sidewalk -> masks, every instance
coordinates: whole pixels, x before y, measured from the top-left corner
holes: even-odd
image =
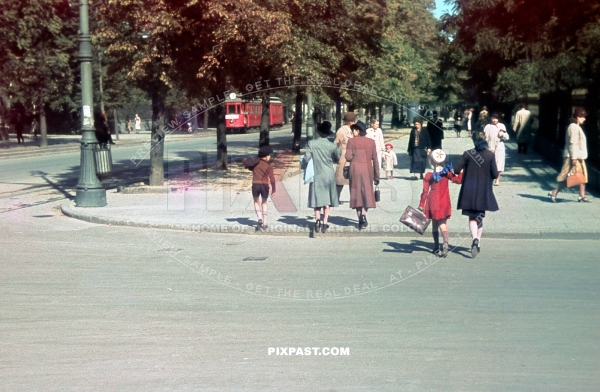
[[[285,170],[278,170],[277,194],[269,201],[268,230],[255,232],[256,219],[250,189],[242,190],[236,188],[227,177],[186,188],[167,185],[165,194],[129,194],[107,191],[108,206],[100,208],[77,208],[72,202],[62,205],[64,215],[94,223],[203,232],[240,233],[262,235],[293,235],[308,236],[314,220],[312,209],[307,208],[308,186],[303,184],[298,161],[300,155],[279,154],[291,162]],[[487,214],[484,223],[484,237],[492,238],[547,239],[600,239],[600,226],[597,218],[600,214],[600,200],[591,195],[592,203],[577,203],[577,193],[572,189],[559,194],[557,203],[552,203],[546,195],[556,184],[557,171],[537,154],[520,155],[516,154],[516,143],[507,143],[506,171],[502,176],[500,186],[493,188],[501,211]],[[341,198],[343,205],[332,209],[328,233],[316,236],[352,236],[421,237],[397,221],[408,204],[417,208],[422,190],[422,181],[410,181],[408,172],[409,160],[406,151],[408,136],[394,136],[394,132],[386,131],[384,136],[393,143],[399,161],[394,180],[381,180],[381,202],[368,212],[369,225],[367,229],[358,232],[356,214],[349,207],[349,187],[344,187]],[[457,163],[464,150],[472,148],[472,143],[468,137],[456,138],[454,131],[446,131],[443,145],[449,161]],[[453,210],[453,215],[449,222],[451,238],[468,235],[467,220],[459,210]],[[460,185],[451,184],[452,204],[455,208]],[[430,239],[430,228],[423,237]]]

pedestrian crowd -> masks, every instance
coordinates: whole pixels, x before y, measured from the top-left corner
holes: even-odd
[[[453,213],[449,189],[451,182],[460,186],[456,207],[467,219],[472,239],[471,254],[474,258],[480,253],[484,221],[487,212],[500,210],[492,187],[500,185],[501,174],[505,169],[505,142],[510,138],[498,112],[488,114],[484,106],[476,124],[471,108],[461,114],[455,111],[455,118],[462,119],[460,131],[455,127],[458,137],[465,129],[473,141],[473,147],[465,151],[456,164],[449,162],[442,147],[443,123],[434,110],[426,128],[417,117],[410,132],[407,152],[410,157],[411,179],[416,180],[418,173],[423,185],[418,208],[432,225],[433,253],[439,257],[446,257],[449,252],[449,234],[448,221]],[[314,222],[310,226],[313,233],[327,233],[331,209],[340,205],[340,195],[344,186],[349,186],[350,198],[349,207],[356,211],[359,231],[368,227],[367,211],[377,207],[379,182],[384,170],[386,179],[393,179],[394,168],[398,163],[392,144],[385,144],[378,120],[371,120],[369,129],[352,111],[344,114],[344,125],[338,129],[332,143],[327,137],[333,134],[330,123],[324,120],[317,128],[317,138],[309,141],[301,161],[305,183],[309,185],[308,206],[314,210]],[[578,185],[580,191],[578,202],[591,203],[585,195],[587,147],[585,135],[581,127],[587,115],[582,108],[577,108],[567,132],[563,168],[557,178],[558,187],[548,194],[553,202],[564,187]],[[270,182],[274,194],[276,189],[271,166],[268,162],[272,151],[263,146],[256,157],[245,161],[246,166],[253,171],[252,193],[258,221],[257,230],[267,228],[267,203]],[[520,153],[526,154],[531,127],[531,114],[522,104],[515,116],[513,127]]]

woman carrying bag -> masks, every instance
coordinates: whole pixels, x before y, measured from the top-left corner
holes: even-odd
[[[572,122],[567,129],[565,146],[563,151],[564,163],[560,173],[557,177],[558,184],[557,188],[547,194],[552,202],[556,202],[556,195],[563,189],[569,186],[579,185],[579,193],[578,202],[590,203],[591,202],[585,195],[585,184],[588,182],[587,169],[585,162],[588,156],[586,135],[580,126],[585,122],[587,114],[583,108],[577,107],[574,111]],[[568,177],[573,176],[573,178]]]
[[[379,185],[380,175],[376,146],[373,140],[366,137],[366,125],[360,121],[351,126],[354,135],[348,142],[345,155],[346,160],[350,163],[350,174],[349,178],[350,192],[350,208],[356,209],[358,220],[358,229],[360,230],[368,226],[366,214],[369,208],[376,208],[376,203],[373,184]]]
[[[329,227],[328,220],[331,206],[336,207],[339,205],[338,200],[335,175],[333,164],[339,162],[341,155],[341,149],[327,139],[327,136],[331,134],[331,122],[325,121],[317,127],[317,132],[320,137],[314,139],[309,141],[307,146],[306,151],[301,163],[301,168],[306,169],[311,159],[313,164],[314,174],[312,180],[309,185],[308,206],[314,210],[315,217],[314,232],[320,231],[324,234]]]

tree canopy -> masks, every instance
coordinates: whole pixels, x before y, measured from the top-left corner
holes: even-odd
[[[467,73],[466,86],[477,93],[492,92],[502,101],[510,101],[531,92],[546,92],[558,90],[569,90],[575,87],[584,87],[597,80],[600,72],[600,49],[597,44],[600,38],[600,3],[579,0],[571,2],[563,0],[456,0],[453,14],[444,17],[444,31],[451,40],[445,65]]]

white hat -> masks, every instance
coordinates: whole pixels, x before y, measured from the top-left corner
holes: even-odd
[[[437,149],[433,151],[432,151],[430,155],[431,162],[436,165],[442,165],[445,161],[446,157],[446,153],[442,150],[441,149]]]

